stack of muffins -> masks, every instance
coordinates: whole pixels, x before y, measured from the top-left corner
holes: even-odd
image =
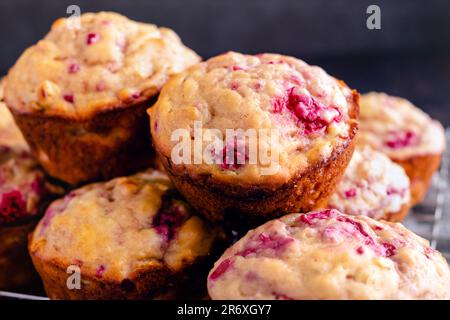
[[[399,223],[412,206],[423,199],[433,174],[437,169],[446,144],[442,126],[405,100],[375,93],[362,96],[319,68],[294,58],[275,54],[247,55],[229,52],[202,62],[171,30],[129,20],[119,14],[102,12],[82,14],[79,28],[68,19],[57,20],[45,38],[24,52],[5,78],[4,100],[20,130],[16,129],[6,108],[2,107],[0,139],[0,239],[0,274],[14,274],[7,279],[0,278],[0,288],[24,285],[33,271],[25,250],[29,231],[28,252],[50,299],[153,299],[200,298],[225,299],[450,299],[450,270],[442,255]],[[258,132],[252,140],[241,135],[226,138],[228,132]],[[20,137],[22,152],[2,141],[13,141],[12,135]],[[80,285],[70,286],[73,272],[79,272]],[[271,159],[255,157],[254,145]],[[55,195],[59,198],[47,206],[46,200]],[[65,188],[47,187],[57,182]]]

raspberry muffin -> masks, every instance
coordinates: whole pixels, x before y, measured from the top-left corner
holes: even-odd
[[[149,171],[129,177],[117,178],[108,182],[93,184],[74,191],[52,204],[30,238],[29,248],[34,264],[42,279],[48,296],[52,299],[159,299],[201,296],[205,291],[205,279],[212,264],[208,262],[216,244],[222,235],[220,230],[202,221],[175,193],[166,175],[157,171]],[[68,279],[67,268],[72,266],[81,270],[81,289],[68,289],[66,283]]]
[[[350,159],[353,151],[353,138],[357,129],[358,95],[343,83],[330,76],[319,67],[311,66],[296,58],[273,54],[264,54],[253,56],[230,52],[196,65],[171,79],[162,91],[156,104],[149,110],[153,143],[163,164],[177,187],[192,205],[212,221],[264,221],[288,212],[310,209],[326,205],[329,197]]]
[[[12,289],[27,284],[36,277],[27,250],[27,235],[34,227],[41,208],[44,204],[49,192],[46,182],[44,173],[28,152],[27,147],[18,129],[15,125],[9,112],[4,105],[0,102],[0,289]]]
[[[75,185],[87,181],[112,178],[148,167],[151,163],[150,140],[148,136],[149,128],[145,111],[158,94],[161,88],[170,76],[199,61],[198,56],[182,44],[178,36],[171,30],[148,24],[134,22],[116,13],[84,13],[78,21],[73,18],[57,20],[45,38],[26,50],[9,72],[5,87],[5,99],[35,156],[50,175],[67,183]]]
[[[387,156],[366,146],[356,149],[343,177],[339,183],[336,190],[330,199],[328,207],[337,209],[351,215],[364,215],[379,220],[379,219],[397,222],[402,220],[407,214],[410,207],[410,182],[408,177],[402,167],[391,161]]]
[[[432,119],[426,114],[407,100],[382,93],[372,92],[361,96],[361,112],[359,141],[363,144],[367,144],[384,153],[404,168],[411,181],[411,188],[412,204],[422,201],[427,191],[433,175],[439,166],[441,157],[445,147],[445,136],[443,126],[437,121]]]
[[[225,252],[208,276],[208,290],[212,299],[267,299],[290,300],[317,299],[450,299],[450,271],[447,263],[441,254],[430,247],[428,242],[414,234],[398,223],[382,222],[374,220],[366,216],[349,216],[332,209],[304,214],[292,214],[269,222],[250,232]]]

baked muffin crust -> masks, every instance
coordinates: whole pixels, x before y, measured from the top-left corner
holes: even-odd
[[[353,108],[353,92],[342,83],[326,74],[321,68],[310,66],[298,59],[274,54],[264,54],[253,56],[230,52],[199,64],[176,76],[165,86],[157,102],[150,110],[152,136],[156,149],[165,157],[171,158],[172,151],[178,142],[171,138],[176,129],[182,128],[193,134],[195,121],[201,121],[203,133],[209,129],[219,130],[224,137],[228,129],[262,129],[274,134],[278,139],[279,143],[271,143],[269,136],[257,136],[258,146],[266,147],[270,154],[280,155],[270,164],[277,168],[276,174],[265,174],[261,172],[268,167],[260,159],[254,164],[246,161],[245,165],[230,161],[224,154],[230,149],[237,150],[237,156],[248,160],[247,151],[239,152],[239,146],[225,144],[224,150],[208,149],[211,142],[203,141],[204,158],[202,163],[183,164],[192,175],[209,174],[215,179],[228,182],[263,183],[284,183],[313,163],[330,157],[333,151],[343,145],[351,134],[352,114],[358,113]]]
[[[216,263],[208,278],[208,290],[212,299],[402,299],[449,299],[450,275],[448,264],[441,254],[430,247],[428,242],[414,234],[398,223],[380,222],[365,216],[351,216],[343,214],[336,210],[329,209],[306,214],[293,214],[269,222],[251,231],[228,250],[224,254]]]
[[[213,245],[222,235],[218,228],[210,226],[192,212],[190,208],[176,195],[166,175],[157,171],[149,171],[128,177],[117,178],[108,182],[89,185],[71,192],[63,199],[57,200],[50,206],[31,237],[29,247],[34,263],[44,282],[47,292],[51,298],[97,298],[101,299],[152,298],[168,292],[177,287],[179,275],[192,277],[187,281],[195,287],[197,274],[185,273],[187,269],[204,259],[212,252]],[[81,290],[70,291],[65,287],[64,270],[72,264],[81,267],[82,279],[90,279]],[[103,293],[98,287],[105,286]],[[196,289],[201,292],[201,286]]]
[[[386,154],[394,161],[402,166],[409,177],[411,182],[411,191],[412,205],[421,202],[425,197],[433,175],[439,167],[442,154],[445,148],[445,136],[443,126],[437,121],[432,119],[425,113],[405,99],[391,96],[381,93],[372,92],[361,96],[360,133],[357,140],[360,144],[373,146],[373,148]]]
[[[95,184],[73,191],[63,199],[54,202],[49,208],[34,234],[30,248],[43,259],[56,260],[68,265],[80,260],[83,268],[94,273],[103,268],[103,275],[116,279],[123,279],[136,269],[162,261],[175,270],[180,269],[183,265],[193,261],[196,257],[207,254],[213,240],[214,235],[198,217],[194,216],[181,200],[167,199],[168,203],[163,203],[164,195],[171,185],[164,174],[155,171],[150,173],[143,173],[127,178],[118,178],[104,184]]]
[[[130,20],[122,15],[110,12],[84,13],[80,18],[80,28],[77,28],[71,19],[61,18],[56,21],[45,38],[26,50],[9,73],[5,93],[6,100],[9,107],[20,113],[31,113],[36,112],[80,119],[88,118],[95,113],[145,101],[157,94],[170,76],[199,61],[199,57],[194,52],[183,45],[178,37],[172,30]]]
[[[390,157],[400,160],[416,156],[420,156],[434,154],[441,155],[445,147],[445,137],[442,125],[437,121],[432,119],[425,113],[406,99],[392,96],[382,93],[371,92],[360,96],[360,131],[358,138],[361,143],[370,145],[375,149],[381,151]]]

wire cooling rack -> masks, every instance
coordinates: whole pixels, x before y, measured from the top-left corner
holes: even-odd
[[[432,247],[441,252],[446,258],[449,263],[450,261],[450,184],[449,178],[450,156],[450,128],[446,129],[446,141],[447,147],[442,159],[441,166],[439,173],[434,176],[432,184],[425,200],[420,204],[414,207],[404,222],[404,225],[419,235],[429,240]]]
[[[419,235],[429,240],[432,246],[443,254],[450,263],[450,183],[449,179],[450,157],[450,128],[447,128],[446,135],[447,149],[442,159],[440,171],[433,177],[432,184],[425,199],[421,204],[414,207],[404,222],[405,226]],[[32,295],[24,290],[20,290],[23,292],[12,292],[0,291],[0,299],[27,300],[47,300],[48,298],[38,295]]]

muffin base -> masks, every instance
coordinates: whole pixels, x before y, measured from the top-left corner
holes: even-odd
[[[431,154],[426,155],[421,155],[404,159],[390,158],[395,162],[403,167],[411,182],[411,200],[412,206],[422,201],[426,195],[432,178],[434,174],[439,168],[441,159],[441,155]]]
[[[28,235],[34,228],[36,224],[36,221],[32,221],[24,224],[11,226],[0,226],[0,289],[12,289],[24,286],[35,282],[38,278],[37,274],[34,268],[27,249],[27,239]]]
[[[124,107],[96,114],[92,118],[80,120],[36,113],[19,113],[12,110],[13,116],[24,135],[33,153],[50,176],[72,185],[77,185],[82,183],[110,179],[115,177],[129,174],[151,166],[153,157],[149,135],[149,125],[146,114],[146,109],[150,101],[130,107]]]
[[[191,265],[178,272],[174,272],[159,262],[155,262],[154,266],[145,270],[140,270],[133,274],[128,278],[121,281],[116,281],[109,279],[96,277],[90,274],[81,273],[81,289],[68,289],[67,284],[68,277],[70,276],[62,265],[55,262],[43,260],[31,252],[33,262],[43,282],[46,293],[50,299],[63,300],[137,300],[160,299],[194,299],[203,297],[206,293],[206,278],[209,271],[213,265],[213,261],[209,257],[200,259]]]
[[[333,154],[327,161],[319,162],[281,186],[272,185],[252,186],[234,185],[226,184],[216,180],[209,175],[191,176],[175,165],[166,157],[158,153],[159,157],[171,179],[177,188],[194,208],[212,222],[227,222],[232,228],[242,226],[253,226],[268,220],[279,217],[285,214],[295,212],[308,212],[326,206],[353,153],[354,149],[354,144],[351,138],[347,144]]]

